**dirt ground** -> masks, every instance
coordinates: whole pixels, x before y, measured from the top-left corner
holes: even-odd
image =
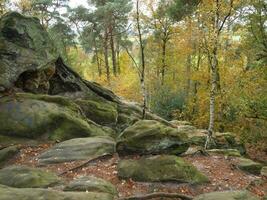
[[[235,167],[236,159],[237,158],[221,156],[223,155],[209,156],[197,155],[184,157],[184,159],[191,163],[210,178],[210,183],[202,185],[196,185],[172,183],[142,183],[129,180],[120,180],[117,176],[117,164],[119,159],[118,155],[108,156],[95,160],[85,165],[74,170],[70,170],[85,163],[85,161],[79,161],[57,164],[46,166],[38,166],[38,155],[49,148],[52,144],[42,144],[34,147],[21,146],[20,153],[7,163],[6,166],[14,164],[31,166],[45,169],[54,172],[62,177],[66,181],[70,181],[80,176],[91,175],[102,178],[109,181],[115,185],[119,193],[119,197],[125,197],[133,195],[138,195],[155,192],[159,192],[180,193],[193,196],[208,192],[215,191],[246,189],[260,197],[267,195],[267,181],[266,177],[257,176],[245,173],[246,172],[241,171]],[[137,156],[131,158],[137,159],[139,157]]]

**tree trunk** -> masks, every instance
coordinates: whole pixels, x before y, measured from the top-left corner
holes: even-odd
[[[166,66],[166,40],[162,40],[162,63],[161,76],[162,74],[161,81],[161,85],[164,85],[165,74]]]
[[[97,65],[99,78],[100,76],[101,78],[102,74],[101,65],[99,57],[99,54],[96,41],[96,39],[94,36],[95,53]]]
[[[143,43],[141,30],[140,23],[139,5],[139,0],[137,0],[136,7],[136,18],[138,33],[140,47],[141,55],[141,72],[140,77],[141,87],[143,99],[143,109],[142,118],[145,119],[146,111],[146,101],[147,103],[146,96],[145,78],[145,62],[144,49],[144,45]]]
[[[117,66],[116,55],[114,43],[114,38],[112,28],[110,28],[110,45],[111,49],[112,59],[113,72],[114,76],[117,76]]]
[[[185,93],[186,97],[185,97],[188,104],[189,102],[189,98],[191,83],[191,76],[190,78],[191,74],[191,55],[189,55],[187,56],[186,71],[186,80],[187,78],[186,83],[186,89]]]
[[[105,29],[104,44],[104,56],[105,64],[106,72],[106,76],[108,83],[109,85],[110,83],[110,71],[109,67],[108,54],[108,31],[109,30]]]
[[[120,63],[120,45],[118,41],[117,42],[116,52],[117,62],[117,70],[118,74],[121,74]]]

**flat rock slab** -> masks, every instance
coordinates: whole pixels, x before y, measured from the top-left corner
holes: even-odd
[[[255,162],[252,160],[244,158],[239,158],[237,165],[237,166],[239,169],[244,171],[250,173],[258,175],[261,173],[261,170],[263,166],[261,163]]]
[[[244,190],[245,191],[232,191],[214,192],[208,193],[200,195],[194,198],[193,200],[259,200],[259,198],[255,196],[254,196],[250,193],[249,192]]]
[[[120,155],[135,154],[142,154],[140,155],[149,154],[169,154],[178,155],[184,152],[188,149],[189,145],[187,134],[185,132],[181,132],[174,128],[154,120],[140,120],[133,125],[124,130],[124,132],[119,136],[116,149]]]
[[[240,152],[236,149],[211,149],[206,151],[209,152],[207,153],[214,155],[218,154],[226,156],[238,157],[242,157],[241,156]]]
[[[7,147],[1,150],[0,151],[0,165],[7,160],[8,160],[18,153],[19,152],[19,148],[16,146],[9,146],[11,147]]]
[[[24,166],[17,166],[13,165],[15,166],[10,166],[0,170],[0,184],[18,188],[45,188],[51,186],[53,186],[61,182],[60,178],[58,177],[53,173],[45,171],[41,169],[37,169]]]
[[[112,195],[116,196],[118,193],[114,185],[107,181],[103,179],[91,176],[84,176],[86,177],[81,177],[74,180],[67,185],[64,189],[64,191],[78,191],[95,192],[99,192],[108,193]]]
[[[47,151],[43,153],[38,157],[39,161],[39,164],[51,164],[81,160],[88,160],[97,158],[101,156],[108,155],[112,155],[115,151],[115,142],[112,138],[104,137],[91,137],[87,138],[78,138],[65,141],[56,145]]]
[[[191,164],[176,156],[159,155],[157,156],[147,157],[143,157],[138,160],[131,159],[119,161],[118,166],[118,177],[125,179],[132,179],[136,181],[149,182],[158,182],[163,181],[161,182],[173,181],[181,183],[203,183],[208,182],[208,178],[200,172]]]
[[[64,192],[47,189],[40,189],[26,188],[20,189],[16,188],[12,188],[0,185],[0,200],[13,200],[17,199],[22,200],[70,200],[114,200],[113,196],[106,193],[85,192]]]

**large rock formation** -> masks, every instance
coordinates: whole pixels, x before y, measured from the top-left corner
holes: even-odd
[[[0,100],[0,123],[2,124],[0,128],[0,135],[20,137],[49,139],[56,140],[64,140],[79,137],[83,137],[105,135],[116,137],[115,132],[119,132],[140,119],[142,115],[142,111],[140,107],[133,104],[125,103],[118,97],[108,90],[95,83],[84,80],[63,62],[57,48],[45,30],[40,24],[36,18],[26,17],[13,12],[3,16],[0,21],[0,96],[3,96]],[[155,119],[164,123],[170,125],[168,122],[148,112],[147,119]]]

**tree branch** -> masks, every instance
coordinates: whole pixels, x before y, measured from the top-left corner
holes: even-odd
[[[121,198],[117,199],[120,200],[146,200],[156,198],[179,198],[183,200],[191,200],[194,198],[191,196],[189,196],[178,193],[171,193],[157,192],[159,193],[154,193],[148,194],[137,196],[133,196]]]

